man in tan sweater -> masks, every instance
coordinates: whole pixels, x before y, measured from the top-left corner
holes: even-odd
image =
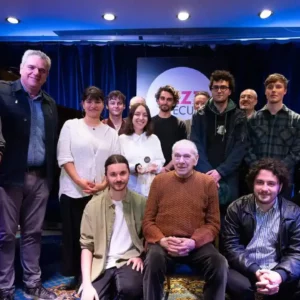
[[[199,275],[204,276],[206,283],[204,290],[204,300],[224,300],[228,266],[226,259],[215,249],[213,243],[220,230],[220,219],[217,186],[211,176],[194,171],[193,167],[197,164],[198,156],[197,148],[193,142],[186,140],[182,140],[174,144],[172,151],[172,159],[175,170],[167,173],[158,175],[153,181],[147,202],[143,225],[144,236],[147,242],[147,253],[146,257],[143,283],[144,295],[144,300],[156,300],[162,298],[163,284],[168,267],[175,263],[187,264],[199,271]]]

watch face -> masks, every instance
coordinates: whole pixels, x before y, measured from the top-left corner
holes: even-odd
[[[144,159],[145,164],[146,163],[149,163],[150,161],[150,157],[146,156]]]

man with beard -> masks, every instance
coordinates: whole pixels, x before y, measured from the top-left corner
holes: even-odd
[[[238,109],[233,101],[229,98],[234,90],[234,78],[228,71],[218,70],[212,73],[210,79],[210,88],[212,96],[205,107],[201,112],[194,115],[191,134],[191,140],[196,144],[199,154],[199,158],[196,170],[207,174],[213,177],[219,188],[219,196],[221,215],[225,215],[226,209],[229,203],[238,198],[238,185],[239,181],[238,179],[239,167],[246,151],[247,141],[247,125],[245,113]]]
[[[126,123],[125,119],[122,118],[122,115],[125,108],[125,102],[126,98],[125,95],[121,92],[117,90],[110,92],[107,97],[106,107],[109,111],[109,115],[108,119],[101,121],[111,127],[117,131],[119,135],[123,134],[125,129]]]
[[[181,120],[171,114],[171,113],[179,102],[180,96],[179,92],[169,85],[165,85],[167,86],[160,87],[155,96],[157,103],[159,107],[159,114],[152,118],[154,129],[154,133],[159,139],[161,143],[163,153],[166,161],[164,166],[161,171],[162,173],[170,171],[173,167],[171,159],[172,159],[172,146],[178,141],[187,138],[187,132],[185,123]]]
[[[255,292],[267,296],[274,295],[270,299],[283,300],[300,299],[295,294],[300,276],[300,207],[280,196],[288,186],[288,171],[283,163],[277,159],[266,158],[258,162],[251,168],[247,178],[249,186],[253,193],[242,197],[232,203],[227,210],[223,235],[225,254],[230,267],[229,271],[227,288],[231,300],[255,300]]]
[[[146,199],[142,196],[128,190],[127,186],[129,178],[129,164],[125,157],[121,155],[112,155],[105,161],[105,173],[108,184],[108,189],[96,196],[89,202],[84,211],[81,226],[81,236],[80,241],[82,249],[81,259],[82,279],[82,295],[81,299],[85,300],[102,299],[117,299],[140,300],[143,294],[142,287],[143,275],[142,277],[143,265],[142,255],[143,253],[143,241],[141,224],[144,214]]]
[[[300,160],[300,115],[293,111],[283,104],[283,99],[287,91],[288,80],[281,74],[276,73],[268,76],[264,83],[265,87],[265,93],[267,100],[267,104],[260,110],[256,112],[254,116],[250,119],[248,123],[250,142],[250,146],[247,154],[245,160],[250,167],[255,162],[265,157],[277,158],[284,162],[290,172],[290,179],[292,180],[294,174],[295,166]],[[291,191],[287,191],[287,196],[290,196]]]
[[[248,119],[252,117],[254,115],[255,111],[255,107],[257,103],[257,93],[252,89],[246,89],[240,94],[239,105],[241,110],[245,111],[247,118]]]

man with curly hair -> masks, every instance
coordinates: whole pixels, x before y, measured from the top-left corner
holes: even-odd
[[[246,151],[247,142],[246,135],[247,120],[245,113],[238,109],[236,105],[230,98],[234,90],[234,79],[231,73],[221,70],[217,70],[212,73],[210,79],[210,89],[213,96],[208,102],[203,110],[193,116],[191,135],[191,140],[196,144],[199,154],[199,158],[196,170],[209,175],[213,177],[219,189],[220,212],[223,216],[226,211],[226,207],[234,200],[238,198],[239,193],[238,188],[238,169]]]
[[[169,85],[165,85],[167,86],[160,87],[155,96],[157,103],[159,107],[159,114],[152,118],[154,129],[154,134],[157,135],[160,140],[162,148],[163,153],[166,161],[164,166],[160,172],[167,172],[173,169],[172,161],[172,146],[178,141],[187,138],[187,131],[185,122],[172,115],[171,113],[174,109],[178,103],[180,98],[180,93],[173,87]]]
[[[300,208],[295,204],[287,200],[281,195],[289,184],[289,173],[283,162],[270,158],[266,158],[259,161],[251,168],[247,177],[248,184],[253,193],[242,197],[232,203],[228,208],[226,216],[223,234],[224,248],[224,253],[231,269],[229,270],[227,288],[232,300],[254,300],[255,292],[267,296],[274,295],[271,299],[299,299],[299,294],[295,295],[300,275]]]

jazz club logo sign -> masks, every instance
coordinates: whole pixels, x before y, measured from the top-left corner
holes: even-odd
[[[203,74],[199,71],[192,68],[184,67],[175,67],[177,68],[172,68],[165,71],[156,77],[151,84],[147,92],[146,101],[152,116],[158,115],[159,109],[155,98],[155,94],[160,87],[167,85],[173,86],[176,90],[180,91],[180,99],[178,104],[172,112],[173,115],[183,120],[191,119],[193,112],[193,104],[195,93],[198,91],[209,91],[209,79]]]

